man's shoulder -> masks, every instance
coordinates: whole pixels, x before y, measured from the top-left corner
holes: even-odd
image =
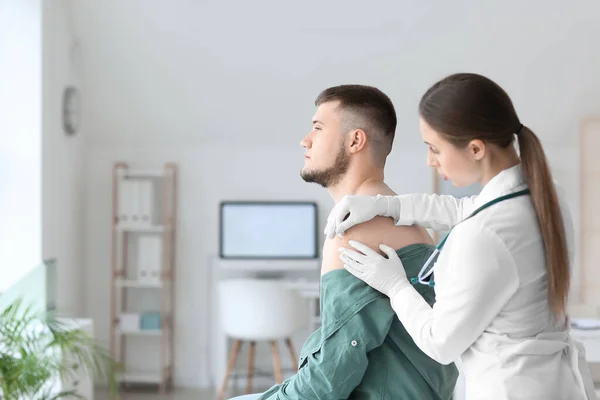
[[[332,270],[344,268],[343,262],[339,259],[339,253],[338,248],[343,247],[353,249],[349,244],[350,240],[361,242],[380,254],[383,255],[379,248],[380,244],[384,244],[395,249],[400,249],[413,244],[432,244],[431,239],[426,232],[415,226],[395,226],[393,219],[388,217],[377,217],[369,221],[354,226],[347,230],[342,237],[335,236],[333,239],[326,239],[323,249],[323,261],[322,272],[325,273]]]
[[[341,237],[337,235],[330,239],[326,237],[323,249],[323,261],[322,274],[335,270],[344,268],[344,263],[340,260],[338,248],[343,247],[350,248],[349,241],[353,240],[363,243],[379,252],[379,245],[384,242],[385,234],[393,225],[393,221],[391,218],[377,217],[370,221],[356,225],[347,230]]]

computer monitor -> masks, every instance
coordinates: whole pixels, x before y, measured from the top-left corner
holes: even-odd
[[[220,205],[220,258],[229,259],[318,259],[318,235],[317,204],[313,202],[289,201],[222,201]]]

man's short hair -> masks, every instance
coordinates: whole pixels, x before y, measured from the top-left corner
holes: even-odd
[[[395,109],[390,98],[380,90],[371,86],[352,84],[329,87],[321,92],[314,102],[316,106],[333,101],[340,101],[339,108],[342,114],[341,118],[342,128],[347,131],[354,129],[362,129],[366,134],[374,150],[374,158],[383,166],[387,156],[391,151],[397,123],[397,119]]]

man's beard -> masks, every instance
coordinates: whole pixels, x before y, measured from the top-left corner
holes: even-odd
[[[309,171],[301,170],[301,176],[304,181],[311,183],[316,183],[326,188],[335,185],[340,182],[348,170],[350,159],[343,146],[342,146],[339,151],[334,162],[333,166],[327,169],[318,171]]]

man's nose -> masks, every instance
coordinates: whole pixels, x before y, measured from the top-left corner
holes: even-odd
[[[305,136],[300,142],[301,147],[305,148],[309,148],[310,140],[309,142],[308,136]]]

